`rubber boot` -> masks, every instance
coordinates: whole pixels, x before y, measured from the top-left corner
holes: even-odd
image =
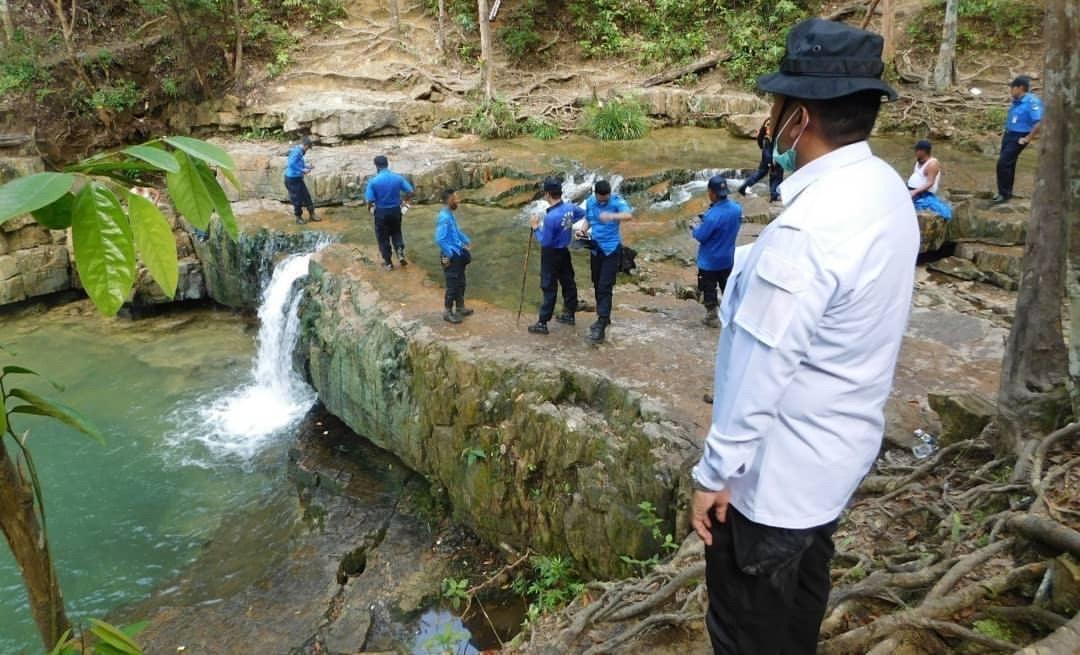
[[[462,318],[452,309],[446,309],[443,313],[443,319],[447,322],[454,324],[459,324],[462,322]]]
[[[470,316],[474,314],[474,310],[470,308],[465,307],[463,303],[457,303],[456,312],[462,318]]]
[[[716,313],[716,306],[705,306],[706,314],[702,321],[703,325],[707,327],[714,328],[720,327],[720,323]]]
[[[574,313],[569,312],[565,312],[560,314],[555,317],[555,320],[560,323],[573,326],[575,323],[575,317]]]
[[[536,323],[527,327],[528,333],[535,334],[541,334],[545,335],[549,334],[549,331],[546,322],[541,322],[539,321]]]

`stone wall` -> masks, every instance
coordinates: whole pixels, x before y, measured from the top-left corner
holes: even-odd
[[[59,230],[48,230],[40,226],[31,217],[20,217],[6,222],[0,228],[0,306],[72,288],[72,279],[66,232]]]
[[[383,303],[374,288],[350,268],[352,258],[346,247],[331,246],[313,258],[307,298],[301,310],[303,336],[299,351],[310,380],[330,412],[448,492],[456,517],[494,544],[501,541],[543,552],[570,553],[587,574],[610,575],[626,569],[619,556],[645,558],[658,547],[638,519],[638,502],[653,502],[668,531],[675,520],[677,495],[689,458],[697,453],[684,429],[667,420],[661,406],[599,373],[538,362],[525,345],[520,353],[442,340],[421,322],[403,319],[392,303]]]

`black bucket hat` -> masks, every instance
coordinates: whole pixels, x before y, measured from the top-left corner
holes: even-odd
[[[878,90],[890,100],[896,100],[898,96],[895,90],[880,79],[885,67],[881,58],[883,39],[880,35],[833,21],[813,17],[792,27],[787,37],[786,51],[778,72],[758,78],[758,88],[764,91],[804,100],[826,100],[849,95],[862,91]]]

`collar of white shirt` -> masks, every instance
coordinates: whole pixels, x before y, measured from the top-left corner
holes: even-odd
[[[787,207],[791,205],[802,191],[819,179],[835,170],[861,162],[873,156],[868,143],[864,140],[841,147],[817,158],[808,164],[800,168],[780,184],[779,189],[783,205]]]

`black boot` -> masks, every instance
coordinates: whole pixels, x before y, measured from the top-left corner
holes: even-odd
[[[309,217],[308,221],[311,222],[320,222],[321,218],[317,217],[315,213],[313,208],[309,210]]]
[[[541,322],[539,321],[536,323],[527,327],[528,333],[537,334],[541,334],[545,335],[549,334],[549,331],[546,322]]]
[[[745,196],[747,191],[747,184],[744,183],[739,186],[737,190],[739,194]]]
[[[565,312],[561,314],[556,316],[555,319],[557,322],[568,325],[575,325],[575,317],[573,313],[569,312]]]
[[[470,308],[465,307],[463,303],[457,303],[457,307],[456,311],[459,316],[463,318],[474,314],[474,310]]]
[[[452,309],[445,309],[443,315],[444,320],[450,323],[456,324],[460,324],[462,321],[461,317]]]
[[[403,249],[397,252],[398,257],[399,259],[399,263],[401,267],[407,267],[408,263],[405,257],[405,253]]]
[[[587,339],[594,344],[604,343],[606,327],[610,323],[604,319],[599,319],[591,325]]]
[[[717,306],[705,306],[706,314],[702,322],[706,327],[717,328],[721,326],[716,312]]]
[[[296,216],[295,222],[299,225],[303,225],[307,222],[301,217],[303,216]]]

